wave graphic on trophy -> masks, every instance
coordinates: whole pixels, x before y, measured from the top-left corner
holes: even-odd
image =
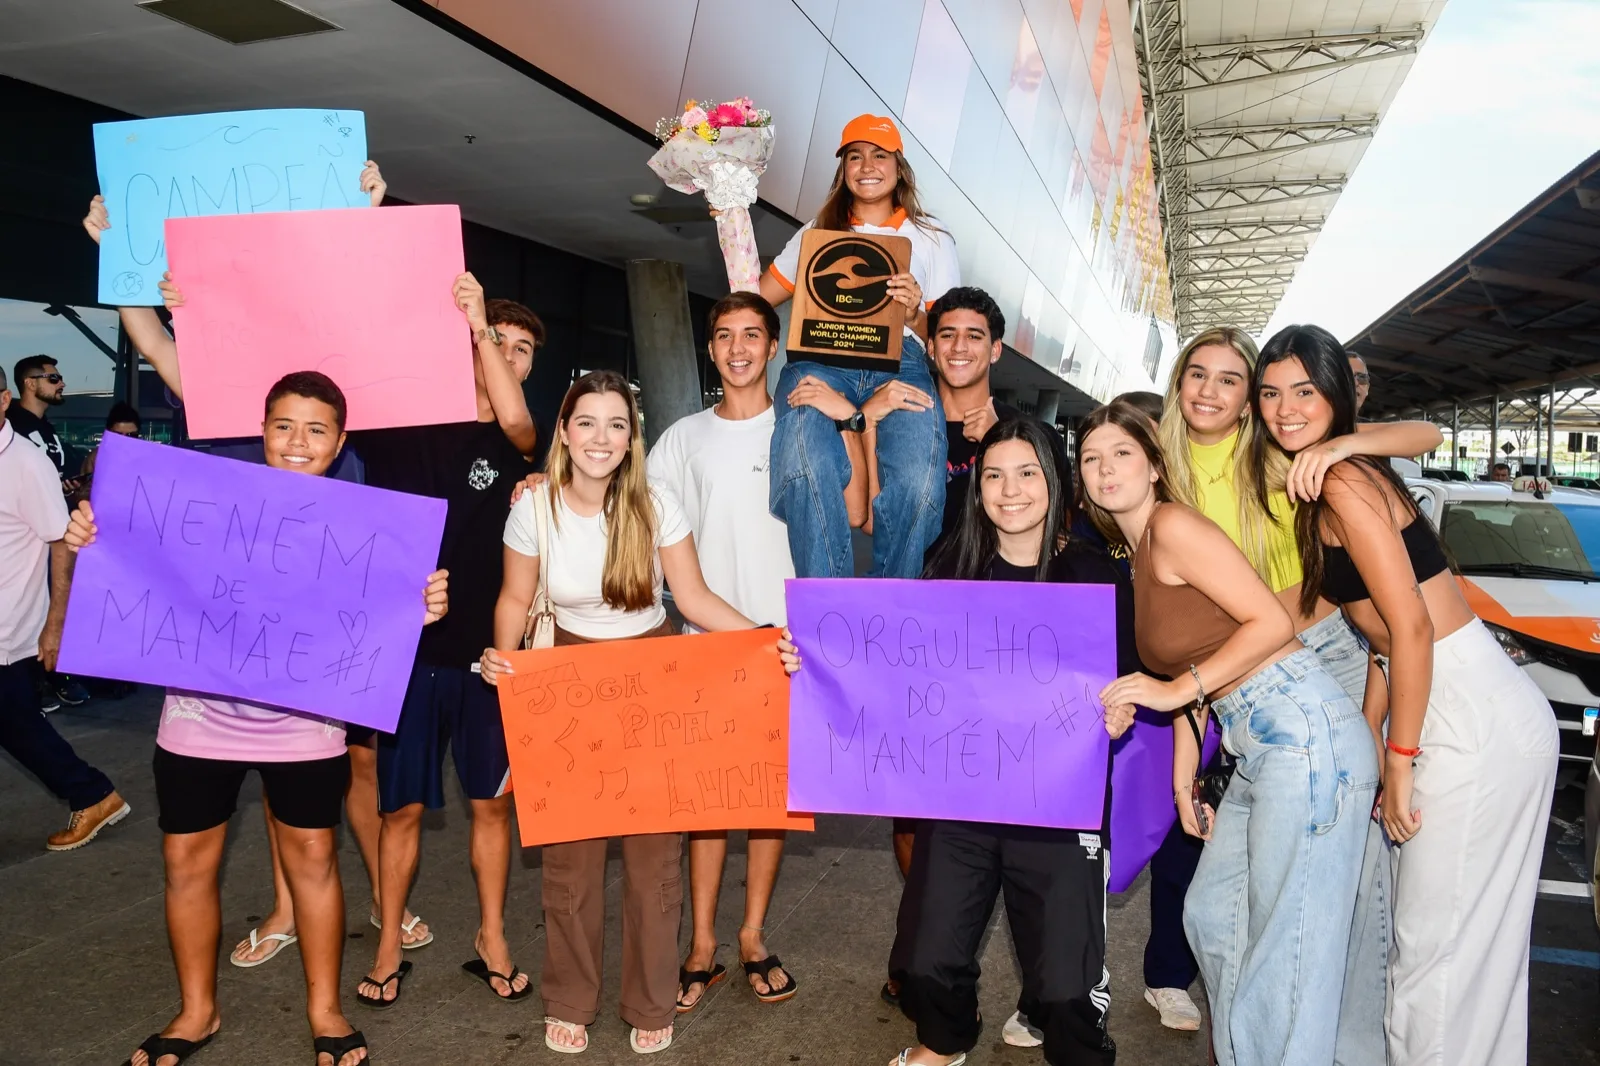
[[[664,143],[648,164],[670,189],[690,194],[701,190],[717,214],[716,223],[731,290],[759,292],[760,263],[748,207],[757,199],[757,184],[770,159],[775,141],[770,112],[757,108],[748,97],[716,104],[687,101],[683,114],[658,121],[655,135]]]

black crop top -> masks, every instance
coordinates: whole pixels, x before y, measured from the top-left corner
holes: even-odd
[[[1370,594],[1364,581],[1345,548],[1337,546],[1325,546],[1323,554],[1324,569],[1321,596],[1336,604],[1345,604],[1370,599]],[[1418,517],[1402,530],[1402,538],[1418,584],[1448,569],[1448,564],[1437,536],[1424,518]]]

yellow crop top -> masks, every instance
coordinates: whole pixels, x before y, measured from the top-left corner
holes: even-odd
[[[1238,432],[1211,446],[1189,441],[1190,455],[1195,472],[1200,511],[1215,523],[1238,545],[1242,542],[1234,477],[1234,450],[1238,437]],[[1272,579],[1269,583],[1274,593],[1302,583],[1303,575],[1294,528],[1295,506],[1282,491],[1269,494],[1269,502],[1277,522],[1268,522],[1265,527],[1268,561]]]

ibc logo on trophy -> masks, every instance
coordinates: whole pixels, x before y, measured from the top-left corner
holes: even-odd
[[[789,348],[834,357],[822,361],[884,368],[885,363],[899,364],[905,307],[889,297],[888,282],[891,275],[908,271],[911,242],[905,237],[812,229],[803,234],[798,281]]]

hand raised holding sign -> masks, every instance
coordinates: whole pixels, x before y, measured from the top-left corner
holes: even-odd
[[[380,206],[386,193],[387,186],[376,163],[371,160],[366,160],[359,179],[359,186],[362,192],[368,193],[372,207]]]

